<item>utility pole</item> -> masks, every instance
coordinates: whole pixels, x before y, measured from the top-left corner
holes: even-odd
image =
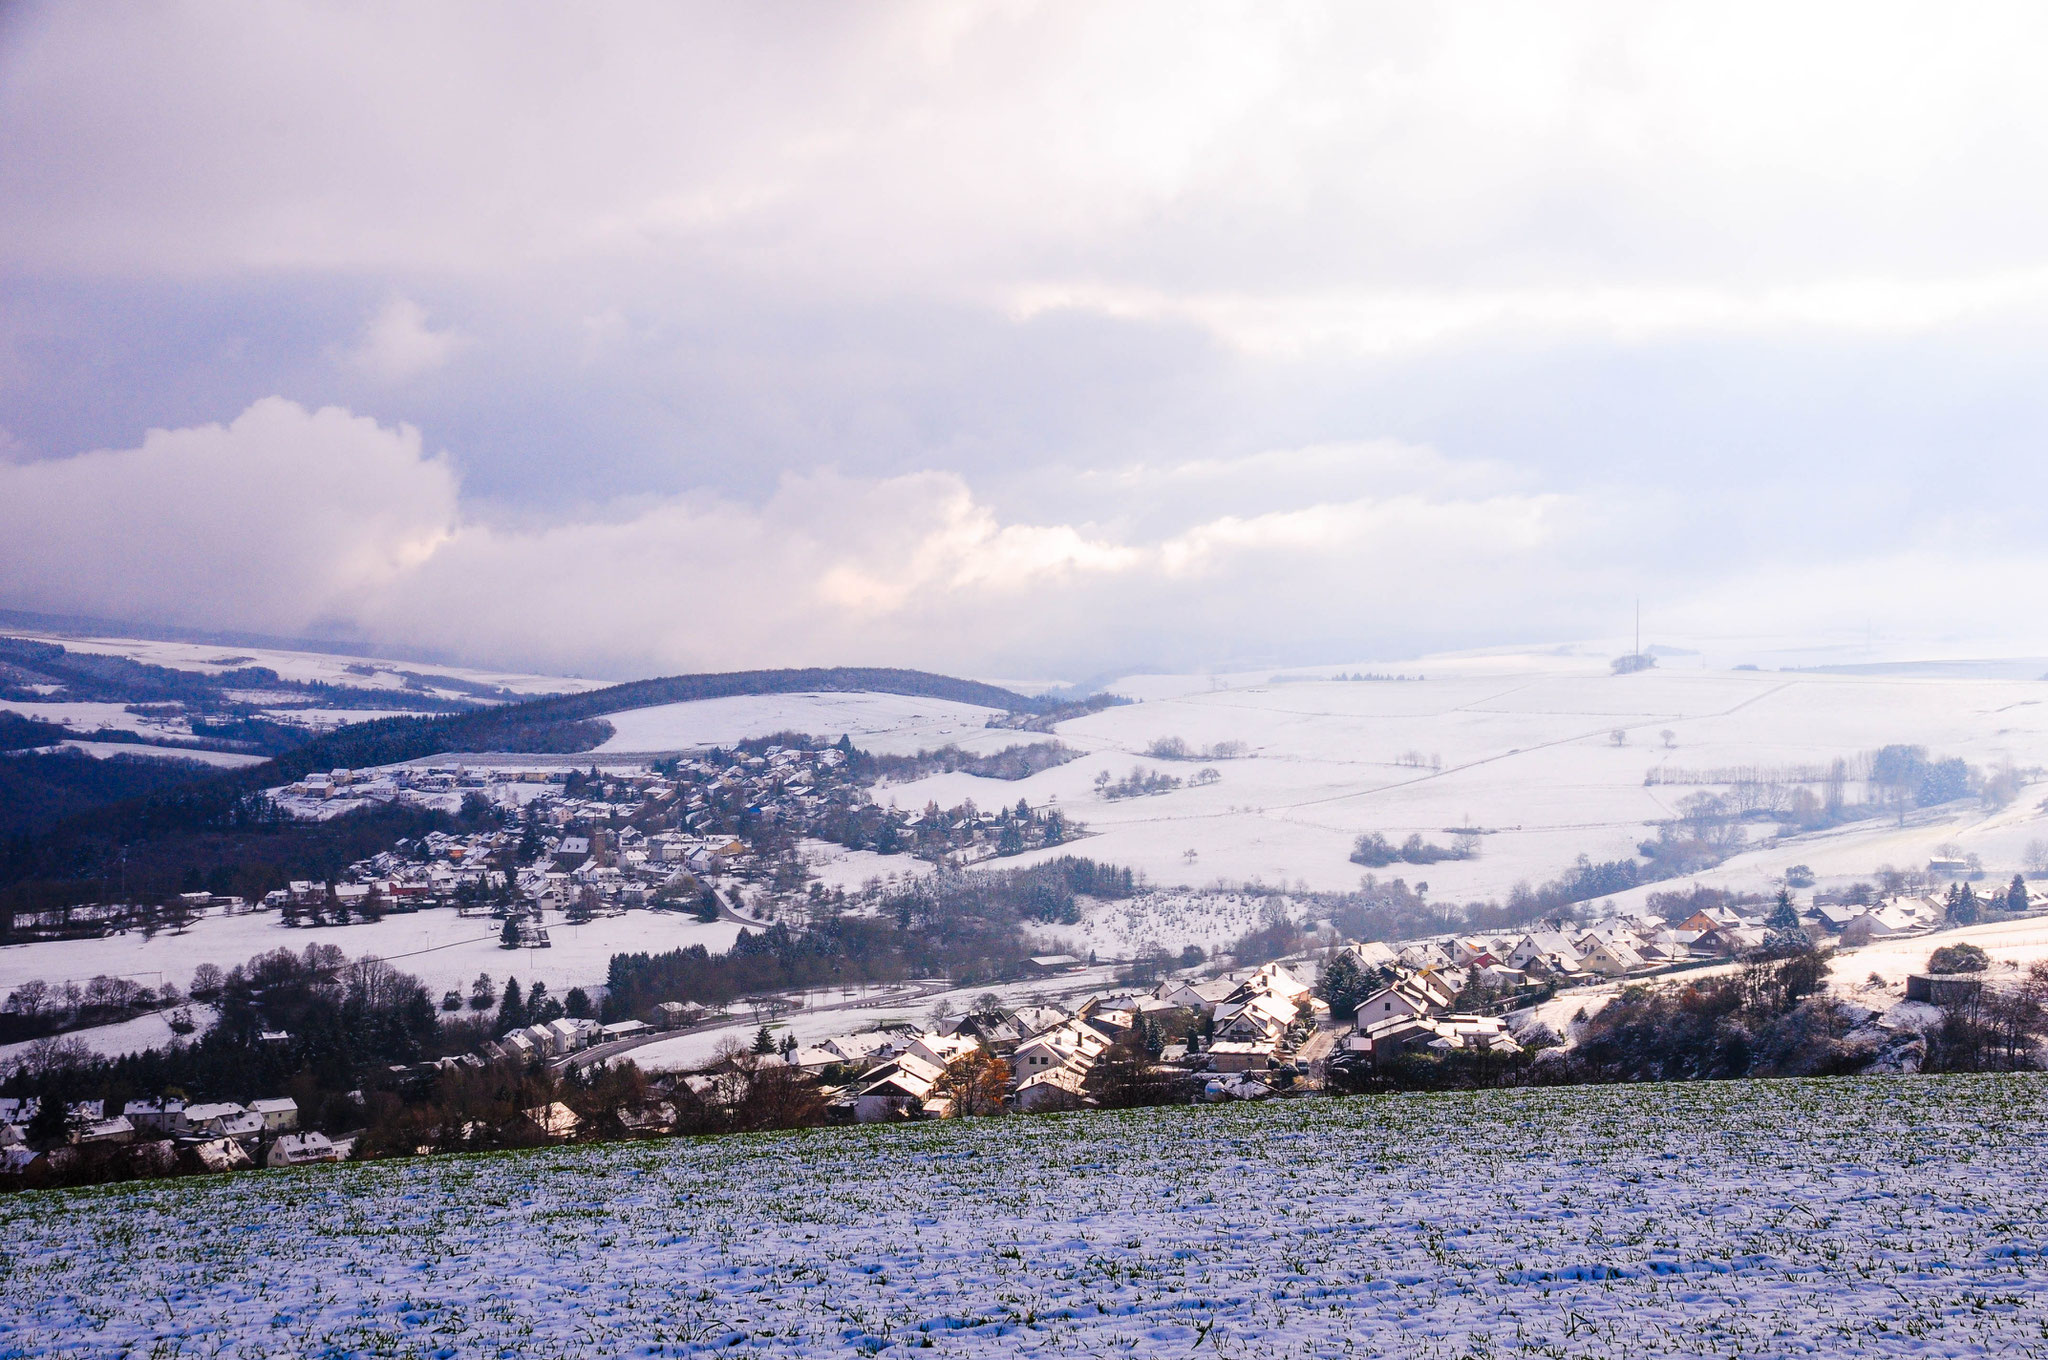
[[[1633,655],[1641,656],[1640,627],[1640,596],[1635,599],[1635,615]]]

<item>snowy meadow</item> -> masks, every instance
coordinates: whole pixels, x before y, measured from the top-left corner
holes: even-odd
[[[1317,1101],[831,1130],[708,1141],[594,1146],[27,1194],[0,1199],[0,1356],[648,1356],[698,1353],[863,1354],[909,1348],[956,1354],[1570,1356],[2048,1354],[2048,1206],[2034,1188],[2048,1085],[2041,1077],[1949,1077],[1563,1089]]]

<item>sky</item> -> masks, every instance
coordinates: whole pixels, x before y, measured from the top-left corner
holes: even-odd
[[[1080,679],[1125,668],[1307,664],[1624,635],[1638,597],[1649,636],[1956,652],[2048,653],[2048,82],[2038,78],[2048,13],[2033,5],[800,4],[235,4],[0,6],[0,608],[356,642],[508,667],[618,676],[771,665],[891,663],[986,676]]]

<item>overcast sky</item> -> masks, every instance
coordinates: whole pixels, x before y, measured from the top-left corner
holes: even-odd
[[[1206,6],[1156,5],[89,5],[0,7],[0,607],[429,648],[489,663],[617,675],[750,665],[880,662],[986,675],[1075,678],[1124,666],[1349,661],[1440,648],[1620,635],[1635,595],[1665,637],[1757,635],[2012,651],[2048,647],[2048,79],[2048,12],[2037,6]]]

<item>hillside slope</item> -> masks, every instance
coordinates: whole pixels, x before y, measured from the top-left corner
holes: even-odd
[[[949,1354],[1173,1355],[1380,1354],[1588,1355],[2038,1353],[2048,1300],[2048,1205],[2022,1185],[2048,1129],[2048,1079],[2028,1076],[1577,1088],[969,1121],[445,1158],[0,1197],[0,1289],[8,1299],[0,1352],[75,1355],[131,1353],[462,1355],[864,1354],[899,1345]],[[136,1287],[136,1254],[147,1253],[149,1288]]]

